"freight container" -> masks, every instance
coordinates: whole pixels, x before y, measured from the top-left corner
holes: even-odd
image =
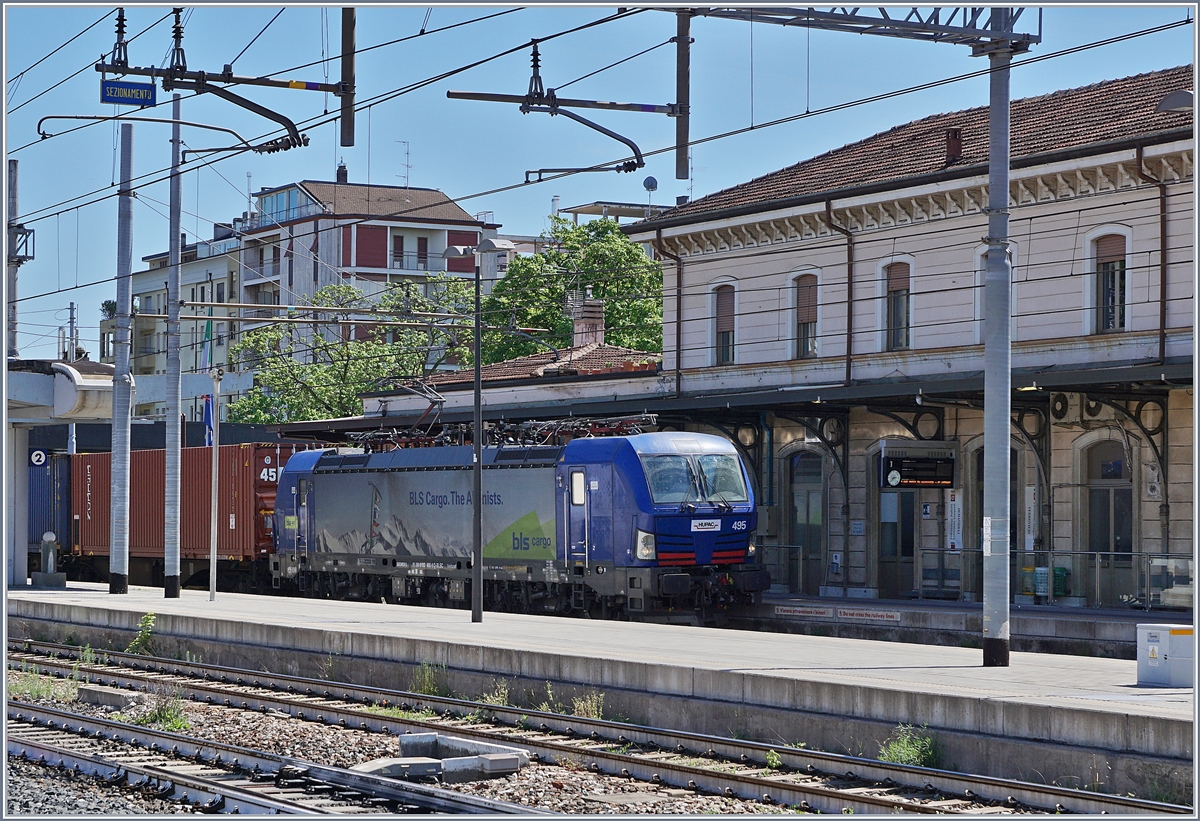
[[[301,445],[238,444],[219,447],[218,529],[217,550],[219,560],[246,561],[262,558],[272,551],[273,512],[279,470],[293,453],[306,447]],[[72,511],[74,522],[70,551],[79,556],[106,556],[110,553],[111,453],[100,453],[73,456]],[[130,494],[128,510],[129,558],[161,559],[164,555],[165,450],[143,450],[130,453]],[[210,554],[210,535],[212,448],[198,447],[181,450],[180,527],[180,559],[207,559]]]
[[[40,549],[43,534],[53,531],[60,545],[70,545],[71,502],[70,493],[70,456],[66,454],[48,454],[46,459],[39,465],[29,464],[29,491],[28,544],[31,551]]]

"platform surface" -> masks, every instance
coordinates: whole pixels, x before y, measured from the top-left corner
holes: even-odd
[[[983,668],[979,649],[774,633],[485,612],[482,623],[471,623],[470,611],[220,593],[210,602],[207,592],[183,590],[179,599],[165,599],[161,588],[131,587],[127,595],[110,595],[105,585],[70,582],[66,590],[8,590],[8,615],[19,618],[27,601],[92,609],[164,614],[234,623],[242,629],[295,627],[338,633],[346,632],[511,651],[774,677],[819,683],[941,695],[959,699],[1007,702],[1191,722],[1194,716],[1194,690],[1137,686],[1135,661],[1037,653],[1013,653],[1008,668]]]

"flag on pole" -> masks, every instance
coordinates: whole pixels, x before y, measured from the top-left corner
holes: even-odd
[[[214,442],[213,410],[212,395],[205,395],[204,414],[205,438],[205,447],[213,446]]]
[[[201,363],[200,372],[207,372],[212,365],[212,345],[213,341],[212,337],[213,325],[211,318],[205,323],[205,331],[201,348]]]

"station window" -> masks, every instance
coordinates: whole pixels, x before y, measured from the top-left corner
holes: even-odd
[[[1098,333],[1110,333],[1124,330],[1126,326],[1125,298],[1126,290],[1126,245],[1124,236],[1113,234],[1100,237],[1094,242],[1096,262],[1096,329]]]
[[[1133,500],[1131,474],[1124,446],[1120,441],[1108,440],[1092,446],[1087,452],[1088,548],[1090,552],[1128,554],[1132,552]]]
[[[716,364],[732,364],[735,360],[734,348],[735,316],[735,292],[732,285],[722,285],[715,290],[716,302],[715,330],[716,334]]]
[[[896,262],[885,267],[887,291],[886,304],[887,351],[904,350],[910,348],[910,323],[909,318],[910,284],[910,265],[905,262]]]
[[[809,358],[817,356],[817,301],[818,297],[817,278],[814,274],[805,274],[795,279],[796,297],[796,310],[797,358]]]

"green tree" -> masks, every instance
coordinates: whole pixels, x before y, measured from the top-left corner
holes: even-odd
[[[643,351],[660,352],[662,345],[662,267],[647,256],[641,246],[627,239],[614,220],[601,219],[577,225],[564,218],[554,217],[548,235],[554,246],[540,254],[512,259],[504,275],[483,303],[483,313],[490,330],[485,334],[483,356],[485,362],[496,362],[545,350],[545,346],[502,330],[504,326],[544,328],[550,331],[539,338],[559,349],[572,345],[573,321],[565,310],[569,290],[583,294],[590,285],[594,297],[605,300],[606,343]]]
[[[256,371],[254,388],[229,406],[229,421],[262,424],[332,418],[362,414],[360,393],[387,387],[396,381],[423,376],[447,361],[461,361],[464,354],[460,339],[469,342],[468,317],[461,316],[471,292],[471,282],[439,274],[425,282],[390,286],[374,301],[366,299],[360,290],[344,283],[319,289],[308,304],[330,308],[328,312],[304,312],[303,317],[320,320],[313,325],[273,325],[245,333],[229,352],[239,367]],[[346,339],[349,326],[364,327],[362,309],[378,307],[398,313],[379,317],[381,321],[414,322],[414,327],[373,326]]]

